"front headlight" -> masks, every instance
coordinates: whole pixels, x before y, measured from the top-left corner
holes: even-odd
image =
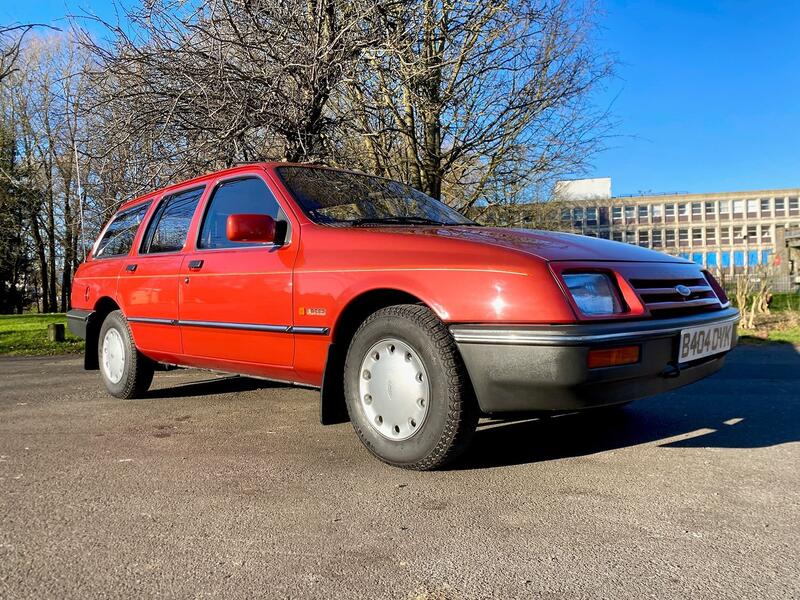
[[[585,273],[583,274],[563,274],[563,279],[580,311],[586,316],[610,315],[622,312],[622,307],[618,299],[609,276],[601,273]]]

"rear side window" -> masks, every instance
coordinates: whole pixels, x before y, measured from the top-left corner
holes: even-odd
[[[277,221],[286,221],[286,217],[274,196],[264,181],[256,177],[252,177],[224,182],[217,187],[210,201],[202,226],[198,247],[208,249],[227,248],[247,246],[252,246],[252,243],[229,242],[226,235],[227,217],[233,214],[259,214],[268,215]]]
[[[159,253],[180,251],[184,247],[189,229],[195,210],[204,190],[202,187],[182,192],[164,198],[150,221],[140,249],[141,253]]]
[[[108,226],[99,242],[93,255],[96,258],[105,258],[116,256],[127,255],[131,250],[136,233],[148,209],[150,202],[146,202],[121,212],[116,215]]]

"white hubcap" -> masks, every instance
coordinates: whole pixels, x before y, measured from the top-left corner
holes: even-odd
[[[382,436],[393,441],[401,441],[410,438],[421,428],[429,410],[430,387],[426,370],[420,357],[412,347],[398,339],[388,338],[380,341],[373,345],[362,360],[359,376],[359,393],[361,405],[370,425]]]
[[[112,383],[116,384],[122,379],[125,363],[125,346],[123,342],[122,337],[118,331],[112,328],[107,331],[103,339],[102,352],[102,365],[104,374]]]

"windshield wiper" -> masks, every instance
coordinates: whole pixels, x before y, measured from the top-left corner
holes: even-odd
[[[396,224],[405,224],[426,225],[445,226],[450,224],[424,217],[410,216],[402,217],[398,216],[392,217],[368,217],[350,220],[347,222],[354,226],[374,224],[387,224],[391,225]]]

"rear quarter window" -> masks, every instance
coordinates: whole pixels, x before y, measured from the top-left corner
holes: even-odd
[[[93,254],[93,258],[109,258],[115,256],[121,256],[129,254],[138,229],[150,205],[149,201],[120,212],[112,219],[99,241]]]

